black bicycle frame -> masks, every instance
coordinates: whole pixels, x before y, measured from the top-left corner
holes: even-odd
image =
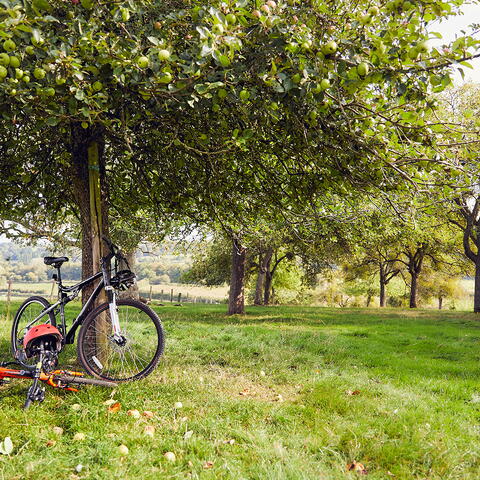
[[[112,302],[113,293],[110,284],[110,274],[108,270],[108,266],[114,255],[110,254],[101,259],[101,271],[86,279],[70,287],[64,287],[61,283],[60,269],[58,269],[59,300],[45,310],[36,318],[30,323],[33,324],[39,319],[58,308],[62,324],[57,326],[62,334],[64,344],[73,344],[76,331],[90,311],[90,308],[100,294],[101,290],[105,288],[107,292],[109,302]],[[91,295],[83,306],[79,314],[74,320],[68,332],[66,328],[65,313],[65,305],[74,299],[85,286],[89,285],[99,278],[101,278]],[[73,294],[71,297],[67,294]]]

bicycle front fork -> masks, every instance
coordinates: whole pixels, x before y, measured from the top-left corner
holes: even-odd
[[[116,295],[112,286],[105,287],[107,292],[109,304],[109,309],[112,326],[113,332],[113,339],[118,342],[122,341],[123,337],[121,334],[121,330],[120,326],[117,306],[116,301]]]

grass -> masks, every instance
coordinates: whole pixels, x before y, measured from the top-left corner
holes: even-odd
[[[48,390],[45,402],[25,412],[21,410],[27,383],[18,381],[1,388],[0,437],[10,436],[16,446],[11,456],[0,456],[0,478],[21,480],[58,478],[121,479],[334,479],[357,478],[359,474],[346,471],[347,464],[357,460],[366,467],[369,479],[478,479],[480,475],[480,409],[479,360],[480,322],[471,314],[452,312],[308,308],[292,307],[250,308],[248,315],[231,318],[225,316],[225,305],[194,305],[186,307],[158,307],[168,335],[165,357],[158,369],[146,380],[121,386],[112,395],[122,406],[120,413],[108,414],[104,401],[110,399],[112,392],[91,386],[76,393]],[[2,321],[0,350],[7,358],[9,325]],[[125,413],[129,409],[154,411],[154,418],[135,419]],[[168,450],[175,453],[177,462],[169,463],[163,456]],[[144,435],[146,424],[156,427],[154,438]],[[129,446],[130,454],[122,457],[117,448],[122,444]],[[84,441],[72,441],[77,431],[87,435]],[[51,427],[62,426],[64,434],[56,437]],[[67,350],[63,360],[68,361],[75,351]],[[76,402],[83,407],[79,412],[71,408]],[[180,410],[173,407],[177,401],[184,403]],[[82,472],[74,471],[77,464],[83,464]],[[56,440],[55,445],[47,447],[48,440]]]

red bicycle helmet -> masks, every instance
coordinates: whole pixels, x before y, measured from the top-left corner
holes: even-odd
[[[23,345],[27,359],[34,356],[40,344],[40,341],[44,341],[44,344],[48,342],[55,346],[55,351],[61,351],[61,346],[62,336],[58,329],[54,326],[49,324],[43,324],[30,328],[23,339]]]

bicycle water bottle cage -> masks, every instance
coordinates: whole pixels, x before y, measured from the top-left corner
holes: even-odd
[[[44,263],[47,265],[52,265],[56,268],[60,268],[62,264],[69,261],[69,257],[44,257]]]
[[[53,352],[58,352],[61,350],[62,342],[62,336],[59,331],[55,326],[48,324],[42,324],[31,328],[28,331],[23,339],[23,344],[26,357],[30,358],[39,353],[42,347],[44,351]]]
[[[112,286],[116,289],[121,290],[126,290],[135,284],[136,274],[129,270],[121,270],[113,277],[112,277],[110,282]]]

